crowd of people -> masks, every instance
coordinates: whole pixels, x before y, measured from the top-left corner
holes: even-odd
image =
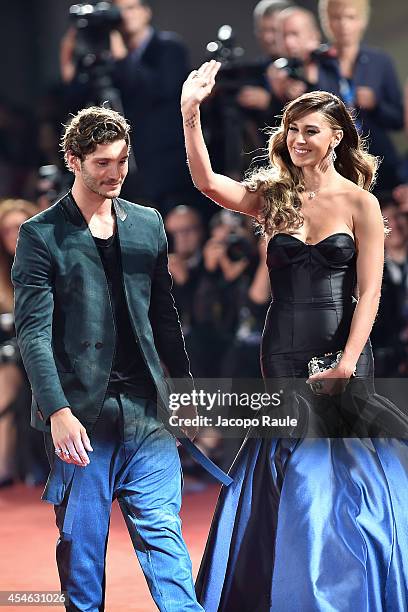
[[[190,70],[187,47],[177,34],[157,31],[152,25],[152,8],[143,0],[113,0],[122,17],[120,26],[110,32],[109,83],[131,126],[132,154],[131,170],[122,194],[127,199],[156,207],[163,215],[169,243],[169,266],[173,279],[173,292],[182,325],[193,375],[198,378],[230,377],[234,379],[260,378],[259,349],[263,324],[271,296],[268,274],[265,264],[265,244],[253,223],[229,211],[219,211],[194,188],[189,176],[183,139],[179,99],[182,85]],[[254,32],[260,48],[260,59],[248,65],[228,60],[221,69],[217,88],[203,108],[204,131],[216,170],[241,179],[250,165],[264,163],[268,128],[275,126],[286,103],[307,91],[326,90],[339,95],[355,115],[362,134],[366,136],[370,152],[382,159],[375,189],[391,231],[386,241],[386,255],[381,304],[372,335],[377,377],[403,377],[408,372],[408,173],[406,161],[393,144],[391,132],[408,132],[408,93],[405,99],[391,58],[384,52],[367,46],[362,42],[370,18],[368,0],[319,0],[319,18],[309,11],[284,0],[261,0],[254,9]],[[10,274],[20,224],[69,189],[69,179],[58,151],[61,128],[71,113],[91,103],[105,103],[107,89],[84,77],[83,63],[78,62],[79,31],[71,25],[61,42],[61,81],[42,98],[36,116],[30,119],[25,113],[0,100],[0,258],[0,487],[18,479],[37,484],[45,479],[48,470],[40,435],[29,427],[30,388],[14,342],[12,289]],[[39,166],[53,168],[48,177],[38,173]],[[26,150],[35,151],[29,159]]]

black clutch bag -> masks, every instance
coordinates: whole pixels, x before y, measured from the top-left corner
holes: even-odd
[[[318,373],[334,368],[338,365],[341,359],[343,354],[343,350],[338,350],[340,351],[326,353],[322,356],[314,357],[308,362],[308,370],[309,376]],[[322,382],[318,381],[313,382],[309,383],[312,391],[316,393],[321,390],[323,386]],[[356,369],[352,375],[355,376]]]

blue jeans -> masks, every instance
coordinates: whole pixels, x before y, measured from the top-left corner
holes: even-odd
[[[52,438],[48,433],[46,443],[53,466],[42,498],[54,504],[60,536],[57,543],[57,561],[62,590],[67,592],[69,599],[68,610],[94,612],[104,610],[105,574],[105,559],[112,501],[117,498],[138,558],[153,598],[159,609],[164,612],[203,611],[195,596],[190,558],[182,537],[179,514],[181,503],[182,473],[175,439],[156,418],[156,404],[151,400],[120,393],[107,396],[95,427],[89,435],[93,451],[89,453],[90,465],[83,467],[66,464],[53,454]],[[77,497],[77,503],[68,529],[66,518],[71,495]]]

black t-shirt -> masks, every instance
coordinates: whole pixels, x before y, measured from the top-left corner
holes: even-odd
[[[119,239],[116,229],[114,234],[110,238],[104,239],[94,237],[106,274],[110,297],[113,310],[116,336],[115,347],[115,355],[109,382],[108,390],[122,391],[127,388],[143,397],[154,397],[156,392],[153,380],[144,360],[141,350],[132,328],[124,290],[123,275]]]

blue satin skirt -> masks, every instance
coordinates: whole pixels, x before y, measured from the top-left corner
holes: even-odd
[[[408,439],[363,438],[277,439],[247,439],[232,467],[233,484],[221,491],[196,586],[199,601],[207,612],[402,612],[408,610]]]

